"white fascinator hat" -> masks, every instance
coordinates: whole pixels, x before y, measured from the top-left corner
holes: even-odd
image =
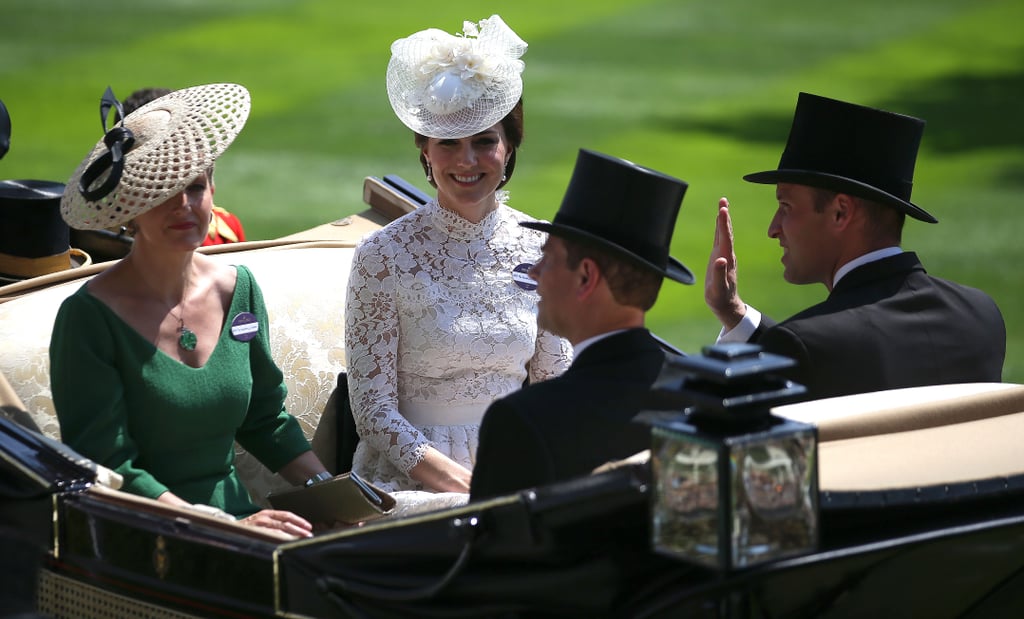
[[[74,172],[65,187],[60,206],[62,218],[73,228],[84,230],[105,229],[121,225],[160,204],[187,187],[189,183],[209,168],[234,140],[246,122],[252,104],[247,88],[237,84],[221,83],[197,86],[171,92],[140,107],[106,131],[106,113],[112,105],[120,111],[120,105],[109,89],[100,105],[105,134]]]
[[[500,16],[494,15],[477,23],[464,22],[463,33],[454,35],[432,28],[395,41],[391,47],[392,56],[387,69],[387,90],[392,107],[401,121],[415,132],[429,137],[447,139],[471,136],[496,124],[512,110],[522,95],[522,72],[525,64],[520,59],[528,45],[507,26]]]

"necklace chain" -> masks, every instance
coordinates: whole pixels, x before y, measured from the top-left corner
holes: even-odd
[[[181,306],[181,315],[174,313],[173,306],[168,305],[168,312],[174,319],[178,321],[178,327],[176,331],[178,334],[178,344],[181,349],[188,351],[194,351],[198,342],[197,334],[186,326],[184,319],[184,311],[188,288],[190,284],[190,278],[186,280],[179,303]],[[155,290],[143,276],[141,270],[138,266],[133,263],[132,265],[142,280],[149,288],[155,292]]]
[[[184,318],[184,303],[185,299],[183,294],[181,303],[182,307],[182,315],[178,316],[169,307],[169,312],[179,323],[177,331],[179,333],[178,344],[181,348],[187,351],[191,351],[195,350],[197,343],[197,337],[195,333],[185,325]]]

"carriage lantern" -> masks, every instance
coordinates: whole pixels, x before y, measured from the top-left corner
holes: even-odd
[[[794,360],[765,352],[752,344],[728,344],[705,347],[702,356],[671,357],[651,391],[679,405],[673,412],[645,412],[642,417],[652,425],[651,465],[653,473],[651,539],[656,552],[723,571],[746,568],[770,561],[815,551],[818,541],[817,434],[816,427],[771,415],[770,407],[791,401],[806,391],[803,386],[776,376],[776,372],[794,365]]]

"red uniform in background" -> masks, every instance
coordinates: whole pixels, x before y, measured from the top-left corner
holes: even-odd
[[[218,206],[213,205],[213,214],[206,239],[204,240],[203,245],[206,246],[245,241],[245,237],[243,227],[238,217]]]

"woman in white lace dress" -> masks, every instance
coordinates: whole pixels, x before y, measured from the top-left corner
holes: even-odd
[[[348,282],[345,341],[352,411],[360,437],[352,469],[388,490],[426,490],[434,492],[468,492],[482,415],[491,401],[524,385],[560,374],[571,362],[571,346],[559,337],[537,330],[535,286],[522,274],[539,257],[546,235],[518,226],[530,217],[507,206],[507,193],[500,190],[512,175],[523,132],[521,60],[527,45],[496,16],[476,24],[466,23],[463,37],[429,29],[393,43],[387,88],[398,117],[415,132],[427,180],[438,190],[436,199],[369,236],[356,250]]]

